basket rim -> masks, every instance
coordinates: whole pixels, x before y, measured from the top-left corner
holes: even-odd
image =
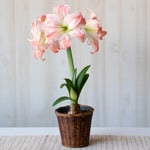
[[[69,111],[70,105],[66,105],[66,106],[59,107],[55,110],[55,114],[58,116],[71,117],[79,117],[87,115],[89,115],[93,114],[94,108],[88,105],[80,105],[81,110],[82,111],[76,114],[72,114],[61,112],[60,111],[64,109],[68,109]]]

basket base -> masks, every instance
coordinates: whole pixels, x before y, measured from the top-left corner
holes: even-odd
[[[90,144],[84,145],[79,145],[81,146],[77,145],[78,146],[74,145],[76,146],[69,145],[65,145],[62,143],[63,146],[69,148],[79,148],[88,147],[89,145]]]

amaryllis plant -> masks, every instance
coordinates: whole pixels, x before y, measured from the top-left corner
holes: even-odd
[[[32,31],[31,29],[32,35],[31,41],[34,51],[34,56],[35,58],[39,58],[44,61],[43,54],[48,50],[50,50],[55,53],[59,52],[61,50],[66,50],[70,73],[71,74],[71,78],[65,78],[65,82],[61,84],[60,88],[66,87],[68,91],[68,96],[63,96],[55,100],[53,104],[53,106],[61,102],[66,100],[70,100],[71,101],[71,105],[76,105],[78,104],[78,100],[82,89],[86,82],[89,76],[87,72],[90,66],[91,65],[89,65],[85,67],[78,73],[77,72],[77,68],[74,67],[73,56],[72,57],[71,44],[71,39],[73,38],[77,38],[82,42],[87,42],[90,46],[91,44],[93,48],[91,52],[93,54],[99,51],[99,40],[102,40],[103,36],[105,36],[107,31],[103,31],[95,13],[89,10],[87,11],[89,14],[89,18],[88,20],[83,16],[81,12],[72,13],[69,6],[67,5],[61,5],[54,7],[53,12],[54,13],[48,14],[43,14],[42,16],[38,17],[33,21],[32,26]]]

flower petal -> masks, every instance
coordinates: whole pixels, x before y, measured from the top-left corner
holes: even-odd
[[[89,10],[88,12],[90,16],[90,19],[96,19],[97,21],[97,16],[96,15],[93,11]]]
[[[59,5],[55,7],[54,6],[53,12],[62,18],[63,18],[69,13],[70,9],[71,8],[67,5]]]
[[[76,37],[79,38],[80,41],[83,42],[85,41],[85,33],[82,31],[84,30],[82,30],[78,28],[79,29],[73,30],[73,31],[69,33],[72,37]]]
[[[35,58],[39,58],[44,61],[45,59],[44,60],[43,55],[45,51],[46,50],[35,50],[34,52],[34,56]]]
[[[66,49],[70,47],[71,45],[71,38],[68,36],[64,36],[64,39],[63,37],[61,41],[60,39],[60,49]]]
[[[93,51],[91,53],[93,54],[99,51],[99,45],[98,40],[93,40],[91,45],[93,46]]]
[[[50,50],[51,48],[52,52],[57,53],[60,49],[59,41],[57,40],[53,40],[50,45]]]
[[[106,34],[106,31],[103,31],[101,26],[100,25],[100,24],[97,19],[96,15],[92,12],[90,10],[90,18],[88,22],[86,24],[84,28],[84,29],[87,39],[88,44],[92,45],[94,49],[93,49],[92,53],[95,53],[99,51],[99,45],[98,40],[102,40],[103,36],[107,35]]]
[[[81,13],[75,13],[67,15],[64,19],[64,24],[68,25],[69,30],[75,29],[76,28],[80,26],[80,27],[84,25],[86,24],[84,23],[86,23],[84,18],[83,17]]]

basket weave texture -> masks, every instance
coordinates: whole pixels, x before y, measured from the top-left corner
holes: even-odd
[[[61,107],[55,110],[57,117],[60,131],[62,142],[62,144],[67,147],[77,148],[82,147],[88,146],[89,144],[90,130],[91,126],[91,122],[94,109],[92,107],[88,106],[82,106],[81,109],[82,110],[80,113],[74,114],[69,114],[65,113],[69,110],[69,106],[64,106],[66,107]]]

